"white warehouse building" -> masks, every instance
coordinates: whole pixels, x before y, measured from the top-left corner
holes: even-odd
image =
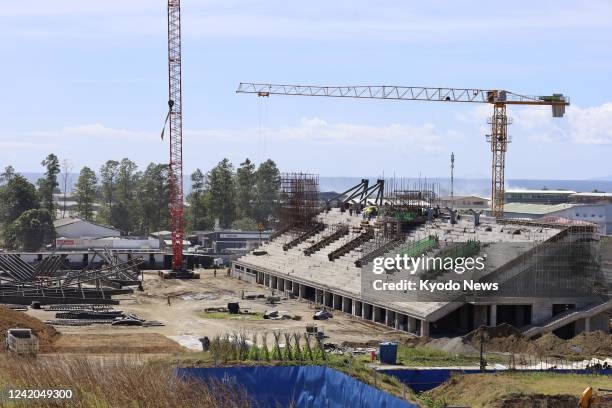
[[[65,218],[54,221],[54,225],[57,236],[65,238],[81,239],[86,238],[98,238],[121,237],[121,231],[112,227],[94,223],[80,218]]]
[[[551,217],[562,218],[575,221],[585,221],[597,225],[599,234],[606,235],[612,234],[612,204],[608,203],[594,204],[563,203],[550,205],[546,204],[524,203],[518,203],[514,202],[504,204],[504,217],[514,219],[535,219],[547,217]],[[486,212],[490,215],[490,211]]]

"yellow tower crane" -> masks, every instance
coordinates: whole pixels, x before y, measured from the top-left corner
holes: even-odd
[[[472,103],[487,103],[493,105],[494,110],[489,122],[491,126],[491,134],[486,137],[491,146],[492,156],[492,179],[491,183],[492,201],[492,214],[497,218],[503,218],[504,198],[504,187],[505,155],[509,141],[507,129],[509,123],[506,109],[506,105],[545,105],[552,106],[552,117],[564,117],[565,107],[569,105],[569,98],[561,94],[554,94],[550,96],[526,96],[504,90],[471,89],[463,88],[408,87],[400,86],[313,86],[246,83],[240,83],[236,92],[254,94],[264,98],[274,95],[314,96],[346,98],[384,99],[399,100],[455,102]]]

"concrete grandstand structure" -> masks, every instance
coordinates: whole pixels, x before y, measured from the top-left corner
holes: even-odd
[[[582,331],[607,329],[612,302],[608,298],[608,284],[597,263],[600,249],[597,228],[589,223],[556,219],[548,221],[498,220],[478,215],[457,217],[441,212],[432,217],[431,208],[423,210],[424,218],[399,234],[397,229],[389,233],[394,220],[380,214],[374,217],[335,208],[315,215],[311,230],[286,228],[260,248],[238,259],[232,266],[232,275],[238,278],[263,285],[312,302],[320,306],[340,311],[390,327],[423,336],[463,334],[481,325],[511,324],[531,334],[554,329],[557,334],[569,336]],[[368,272],[374,258],[409,253],[413,256],[447,253],[467,245],[477,247],[476,252],[486,257],[485,269],[471,277],[478,282],[498,282],[502,290],[493,296],[483,296],[469,291],[447,296],[425,296],[405,291],[377,296],[367,290],[375,276]],[[436,282],[445,282],[457,275],[453,270],[432,271],[422,270],[409,279],[426,279]],[[386,271],[385,278],[393,276],[394,271]]]

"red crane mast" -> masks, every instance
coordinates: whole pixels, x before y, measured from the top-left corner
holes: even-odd
[[[182,121],[182,89],[181,44],[181,16],[180,12],[181,4],[180,0],[168,0],[168,60],[169,82],[169,113],[168,113],[170,148],[169,173],[169,207],[171,219],[172,243],[173,256],[172,267],[174,271],[183,270],[184,207],[183,195],[183,170],[182,147],[183,137],[182,132],[183,128]]]

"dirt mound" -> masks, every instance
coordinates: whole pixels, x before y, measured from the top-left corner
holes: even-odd
[[[160,334],[154,333],[99,333],[95,334],[64,334],[54,345],[54,351],[61,353],[94,354],[167,354],[184,352],[187,350],[174,341]]]
[[[30,328],[38,338],[41,347],[52,345],[59,337],[60,334],[51,326],[45,324],[38,319],[28,315],[23,312],[15,311],[5,306],[0,305],[0,344],[4,344],[6,337],[7,331],[12,328]]]
[[[547,355],[574,355],[597,356],[608,356],[612,355],[612,335],[597,330],[596,332],[582,333],[569,340],[564,340],[551,333],[548,333],[533,341],[528,351],[530,354]]]
[[[571,353],[571,349],[568,348],[566,341],[558,337],[552,333],[546,333],[532,342],[532,343],[529,347],[528,352],[529,354],[542,355],[548,355],[555,354],[562,355],[566,354]]]
[[[482,334],[486,338],[492,339],[490,338],[508,337],[513,335],[518,336],[522,336],[521,331],[508,324],[504,323],[497,326],[493,327],[483,325],[479,327],[475,330],[465,335],[464,338],[470,343],[475,337],[477,341]]]
[[[463,337],[463,341],[478,349],[480,348],[481,334],[485,342],[485,351],[492,351],[518,353],[523,353],[528,352],[531,346],[530,341],[518,330],[512,326],[505,323],[495,327],[481,326],[477,329],[469,333]]]
[[[568,346],[576,347],[582,350],[582,354],[602,356],[612,356],[612,334],[607,334],[602,331],[596,331],[594,332],[582,333],[569,340],[566,342]]]
[[[463,341],[478,349],[480,345],[481,333],[484,337],[485,345],[485,351],[491,351],[515,353],[522,353],[534,355],[555,355],[562,356],[573,355],[596,356],[612,356],[612,334],[607,334],[601,331],[580,334],[569,340],[564,340],[551,333],[547,333],[534,340],[530,340],[515,328],[507,324],[503,324],[496,327],[482,326],[463,337]]]
[[[531,395],[517,394],[510,394],[500,398],[494,402],[491,408],[513,408],[544,407],[567,408],[575,408],[578,404],[578,399],[576,396],[568,395],[551,395],[535,394]]]

